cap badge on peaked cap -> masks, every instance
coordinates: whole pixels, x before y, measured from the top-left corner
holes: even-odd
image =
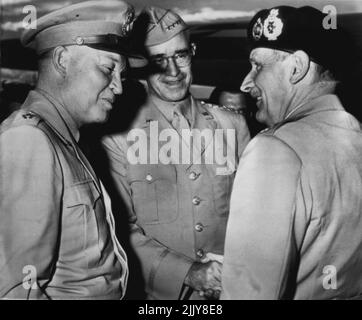
[[[122,35],[125,37],[127,37],[129,34],[132,28],[132,25],[135,19],[135,12],[134,8],[131,7],[130,9],[129,7],[125,15],[126,16],[125,21],[125,22],[122,26]]]

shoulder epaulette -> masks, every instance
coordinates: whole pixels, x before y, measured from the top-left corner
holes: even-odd
[[[210,103],[206,103],[203,101],[201,101],[201,105],[202,104],[207,107],[215,109],[219,109],[231,112],[235,114],[243,114],[243,111],[239,109],[240,110],[236,109],[222,105],[219,105]]]
[[[19,125],[23,124],[36,125],[43,120],[42,119],[42,118],[33,112],[31,111],[26,110],[22,111],[21,109],[15,119],[15,123],[19,124]]]
[[[266,134],[270,133],[270,128],[266,128],[262,130],[257,134]]]

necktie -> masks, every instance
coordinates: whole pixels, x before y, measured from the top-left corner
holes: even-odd
[[[174,110],[172,122],[172,126],[181,134],[182,134],[182,130],[185,129],[190,130],[190,126],[181,109],[181,106],[177,106]]]
[[[191,163],[193,155],[193,140],[192,135],[190,131],[191,129],[190,125],[183,112],[182,111],[181,106],[177,106],[174,110],[172,122],[172,125],[179,134],[181,136],[181,140],[180,140],[182,147],[181,146],[182,158],[182,164],[186,164]],[[184,130],[184,135],[183,133]]]

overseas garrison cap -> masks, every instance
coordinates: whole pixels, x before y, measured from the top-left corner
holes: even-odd
[[[325,19],[327,15],[312,7],[308,6],[297,8],[286,6],[280,6],[269,9],[265,9],[258,12],[251,20],[248,27],[248,38],[253,49],[260,47],[276,49],[289,52],[293,52],[297,50],[303,50],[308,54],[311,60],[323,66],[331,71],[336,75],[339,70],[341,60],[345,58],[343,53],[346,51],[346,41],[343,41],[343,32],[340,26],[336,29],[329,28],[325,24]]]
[[[144,14],[146,14],[149,18],[146,34],[145,42],[145,46],[152,46],[160,44],[165,42],[169,40],[189,27],[187,25],[179,15],[170,10],[156,7],[149,7],[144,10]]]
[[[122,1],[85,1],[56,10],[39,18],[36,23],[37,28],[25,30],[21,37],[21,41],[24,46],[34,49],[39,54],[61,45],[87,45],[98,49],[117,52],[135,58],[130,60],[132,66],[143,66],[146,62],[136,55],[130,54],[127,44],[127,37],[131,31],[135,16],[134,7],[127,3]]]

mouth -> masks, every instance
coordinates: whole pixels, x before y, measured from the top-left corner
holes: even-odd
[[[168,86],[178,86],[182,84],[183,83],[183,79],[185,78],[181,78],[179,79],[165,79],[163,82]]]
[[[113,98],[103,98],[104,102],[105,100],[109,105],[110,106],[109,109],[112,109],[113,108],[113,104],[115,100],[114,96]]]
[[[260,107],[260,105],[262,102],[262,98],[263,97],[259,96],[257,97],[256,98],[256,103],[257,107]]]
[[[262,102],[262,97],[260,93],[256,90],[252,90],[250,93],[251,97],[256,100],[256,104],[258,108]]]
[[[103,99],[111,103],[114,103],[115,99],[115,96],[114,95],[111,95],[103,97]]]

